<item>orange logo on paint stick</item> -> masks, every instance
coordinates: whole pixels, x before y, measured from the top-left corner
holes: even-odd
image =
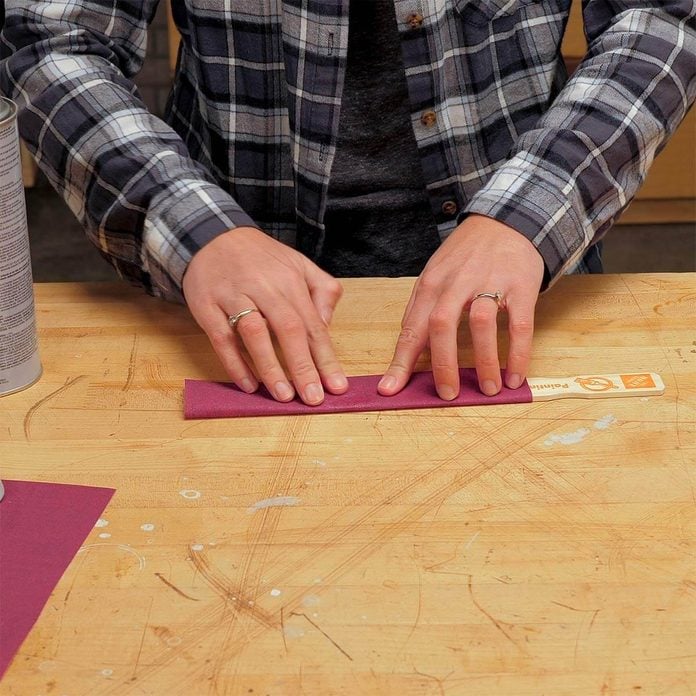
[[[609,378],[595,376],[593,377],[579,377],[575,379],[575,382],[583,389],[594,392],[601,392],[610,390],[617,387]]]
[[[626,389],[634,389],[655,388],[656,386],[652,377],[650,374],[635,374],[633,375],[620,375],[621,381]]]

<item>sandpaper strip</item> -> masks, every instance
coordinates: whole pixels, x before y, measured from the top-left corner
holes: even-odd
[[[184,391],[184,414],[186,419],[224,418],[254,416],[315,414],[453,407],[528,403],[532,401],[531,391],[525,382],[519,389],[512,390],[505,387],[495,396],[485,396],[479,391],[476,373],[473,368],[460,368],[461,389],[458,397],[451,401],[443,401],[436,392],[431,371],[414,373],[406,387],[395,396],[382,396],[376,390],[382,375],[372,375],[349,377],[349,389],[345,394],[339,395],[326,394],[324,402],[317,406],[308,406],[297,398],[286,403],[276,402],[262,385],[256,393],[246,394],[231,383],[213,382],[197,380],[186,380]]]

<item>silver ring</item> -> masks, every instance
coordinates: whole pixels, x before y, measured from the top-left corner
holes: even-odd
[[[233,331],[236,327],[240,319],[252,313],[261,311],[256,308],[248,308],[228,317],[228,322]]]
[[[500,309],[502,305],[503,295],[501,291],[492,292],[484,292],[476,294],[473,298],[472,302],[480,298],[488,298],[494,300]]]

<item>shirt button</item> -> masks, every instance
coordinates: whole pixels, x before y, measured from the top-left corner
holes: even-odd
[[[437,118],[435,112],[431,111],[425,111],[421,116],[421,122],[424,126],[429,127],[433,126],[436,122]]]
[[[443,213],[448,216],[452,216],[456,214],[458,210],[458,207],[456,202],[452,200],[448,200],[443,203],[441,208]]]
[[[410,28],[414,30],[422,26],[423,21],[423,16],[417,12],[413,12],[407,16],[406,20],[410,27]]]

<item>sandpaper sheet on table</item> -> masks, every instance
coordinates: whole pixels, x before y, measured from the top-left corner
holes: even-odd
[[[27,481],[4,480],[5,495],[0,504],[0,678],[4,673],[12,659],[38,618],[51,593],[114,493],[114,489]]]

